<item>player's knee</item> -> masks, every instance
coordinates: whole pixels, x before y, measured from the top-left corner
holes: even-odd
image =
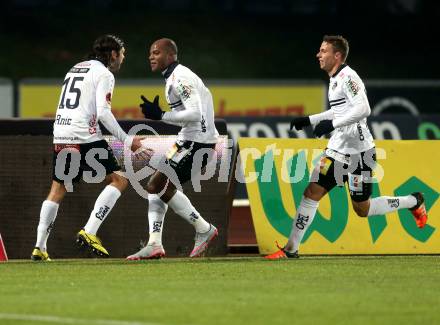
[[[128,180],[124,177],[120,175],[114,173],[110,175],[109,184],[110,184],[117,188],[121,192],[125,190],[128,185]]]
[[[303,196],[304,194],[304,197],[311,198],[315,195],[314,194],[312,190],[308,187],[304,190]]]
[[[353,208],[356,214],[360,217],[367,217],[368,215],[368,208],[364,207],[366,206],[356,205],[358,204],[353,203]]]
[[[309,185],[305,190],[303,194],[304,196],[305,197],[315,201],[320,201],[322,197],[326,194],[326,191],[324,189],[317,185]]]
[[[128,184],[128,180],[124,177],[119,177],[118,181],[119,183],[120,189],[119,187],[120,191],[126,190],[125,189],[127,188]]]
[[[147,184],[146,188],[147,192],[152,194],[156,194],[160,192],[160,189],[158,187],[154,182],[150,181]]]
[[[60,203],[62,200],[64,196],[63,194],[58,192],[50,191],[46,199],[47,200],[57,203]]]
[[[171,182],[169,182],[169,179],[164,175],[158,172],[156,172],[156,173],[152,175],[147,184],[146,188],[148,192],[149,193],[153,194],[157,194],[161,192],[165,189],[166,190],[171,186]]]
[[[66,192],[65,186],[61,183],[54,181],[53,180],[51,188],[47,197],[47,200],[59,203],[61,202]]]

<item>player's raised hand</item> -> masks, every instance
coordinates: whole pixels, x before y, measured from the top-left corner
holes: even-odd
[[[143,102],[140,105],[143,114],[144,114],[145,118],[153,120],[161,120],[164,113],[160,107],[159,106],[159,97],[157,94],[155,97],[153,101],[154,102],[151,102],[146,98],[142,95],[141,94],[141,98]]]

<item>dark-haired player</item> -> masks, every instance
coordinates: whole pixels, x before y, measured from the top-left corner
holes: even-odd
[[[129,138],[119,125],[111,111],[111,101],[115,81],[113,73],[119,70],[124,60],[124,42],[119,38],[113,35],[104,35],[95,40],[92,50],[87,61],[80,62],[71,68],[65,76],[54,123],[53,136],[54,149],[53,162],[53,179],[51,189],[46,199],[42,204],[35,248],[31,255],[31,260],[50,260],[47,250],[47,240],[56,218],[59,206],[67,191],[64,176],[75,174],[71,181],[76,182],[80,180],[84,173],[93,171],[90,162],[94,160],[101,164],[105,169],[105,179],[108,184],[98,196],[88,221],[77,237],[77,243],[88,248],[100,257],[109,255],[96,234],[100,226],[110,212],[128,183],[124,177],[116,173],[120,168],[109,145],[103,138],[98,123],[100,122],[119,140],[123,142],[134,151],[141,148],[140,138]]]

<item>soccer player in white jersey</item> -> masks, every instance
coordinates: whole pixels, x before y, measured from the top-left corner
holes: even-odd
[[[92,150],[101,151],[101,156],[97,152],[92,155],[99,163],[105,167],[107,185],[98,197],[88,221],[82,230],[78,233],[77,242],[80,246],[88,248],[98,256],[110,256],[96,235],[100,226],[108,215],[128,183],[126,179],[116,173],[120,168],[109,145],[103,138],[98,124],[98,120],[119,140],[130,146],[132,151],[136,151],[142,147],[139,138],[127,138],[127,134],[122,130],[111,111],[111,101],[115,80],[112,72],[117,72],[124,60],[124,42],[119,38],[112,35],[104,35],[95,40],[88,60],[77,64],[69,70],[64,80],[54,124],[54,132],[53,179],[50,191],[46,199],[42,204],[35,248],[31,255],[31,260],[50,260],[47,250],[47,240],[54,223],[59,206],[67,191],[64,180],[59,178],[60,175],[70,175],[75,153],[79,158],[79,170],[72,182],[80,181],[84,171],[95,171],[88,163],[87,153]],[[71,151],[65,160],[56,158],[67,151]],[[57,168],[62,173],[56,173]]]
[[[341,36],[329,36],[325,35],[317,56],[320,68],[326,72],[330,78],[328,94],[330,109],[322,113],[293,119],[290,126],[298,130],[310,125],[314,126],[314,135],[318,137],[333,132],[326,149],[324,155],[312,174],[310,182],[304,192],[302,200],[297,210],[287,244],[274,253],[265,257],[269,259],[294,258],[299,257],[298,250],[304,234],[312,222],[321,199],[336,186],[343,186],[347,181],[354,211],[361,217],[380,215],[406,208],[410,209],[415,219],[417,226],[421,228],[427,223],[427,216],[423,195],[418,192],[406,196],[398,197],[381,196],[371,199],[372,189],[372,170],[375,166],[375,147],[373,139],[365,119],[371,114],[364,84],[356,72],[345,63],[349,49],[349,45],[346,39]]]
[[[175,171],[181,185],[191,179],[193,159],[198,149],[214,149],[217,141],[218,135],[214,122],[214,112],[212,96],[209,90],[195,73],[177,61],[177,47],[174,41],[167,39],[160,39],[151,44],[149,56],[150,66],[153,72],[161,72],[166,81],[165,94],[166,100],[172,111],[164,113],[158,104],[158,96],[151,102],[142,96],[142,111],[146,118],[182,126],[177,141],[167,154],[167,162]],[[166,254],[162,244],[162,232],[164,217],[169,206],[179,215],[193,225],[196,231],[195,244],[190,257],[200,256],[206,249],[210,241],[216,237],[218,233],[216,227],[204,220],[200,214],[193,206],[187,196],[182,192],[178,190],[165,174],[157,170],[151,177],[147,185],[149,206],[148,210],[149,226],[149,240],[147,245],[138,252],[126,258],[132,260],[159,258]],[[202,168],[208,163],[205,158],[202,163]]]

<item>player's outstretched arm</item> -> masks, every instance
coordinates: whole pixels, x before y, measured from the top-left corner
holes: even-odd
[[[190,78],[179,78],[173,85],[185,109],[174,110],[164,113],[163,118],[164,121],[174,123],[201,122],[202,118],[202,101],[199,93],[197,88],[194,84],[194,80]]]
[[[133,138],[128,136],[125,132],[120,126],[110,109],[105,108],[105,109],[100,110],[99,108],[98,111],[98,119],[105,127],[108,131],[120,141],[124,143],[128,140],[127,146],[131,147],[132,145]]]

